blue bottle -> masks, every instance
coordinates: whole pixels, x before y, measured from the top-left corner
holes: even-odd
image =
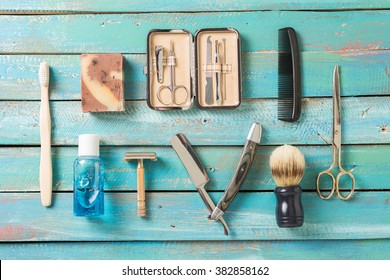
[[[99,139],[97,135],[89,134],[85,134],[83,135],[79,135],[79,144],[78,157],[74,162],[74,176],[73,180],[74,194],[74,207],[73,211],[75,216],[98,216],[104,214],[104,166],[102,161],[99,156]]]

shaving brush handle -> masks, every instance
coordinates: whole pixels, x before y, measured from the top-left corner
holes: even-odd
[[[276,205],[276,219],[278,226],[282,228],[297,227],[302,227],[304,220],[304,214],[302,205],[301,201],[301,197],[302,189],[298,186],[289,186],[287,187],[277,187],[274,192],[277,200]]]

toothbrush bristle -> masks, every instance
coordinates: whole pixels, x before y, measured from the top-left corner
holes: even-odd
[[[43,86],[47,87],[49,83],[49,64],[45,62],[41,62],[40,64],[39,71],[39,81],[41,86]]]

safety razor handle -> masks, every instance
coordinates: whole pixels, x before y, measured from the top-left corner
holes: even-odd
[[[145,217],[146,215],[146,211],[145,192],[144,173],[144,167],[138,167],[137,170],[137,196],[138,216],[141,217]]]

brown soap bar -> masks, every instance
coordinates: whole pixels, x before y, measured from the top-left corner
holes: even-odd
[[[82,102],[82,112],[96,112],[119,111],[124,111],[123,58],[122,54],[81,54],[81,72],[82,94],[81,98]]]

